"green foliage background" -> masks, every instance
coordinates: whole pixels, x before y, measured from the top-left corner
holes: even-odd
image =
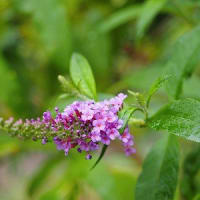
[[[134,136],[137,153],[130,157],[125,157],[119,143],[113,143],[106,153],[103,159],[93,171],[89,171],[95,160],[85,161],[84,157],[72,152],[68,157],[64,157],[63,153],[57,151],[53,144],[42,145],[38,142],[25,142],[9,137],[4,133],[0,131],[0,200],[25,200],[29,199],[38,200],[133,200],[153,199],[198,200],[200,196],[200,163],[199,144],[193,141],[199,141],[200,69],[200,0],[194,0],[69,0],[0,0],[0,115],[6,118],[10,116],[26,118],[34,118],[41,115],[47,109],[51,110],[56,105],[62,108],[75,99],[62,93],[62,90],[57,79],[59,73],[69,78],[69,74],[79,74],[74,70],[69,70],[70,60],[73,52],[78,52],[86,57],[92,68],[96,82],[98,99],[103,99],[128,90],[145,93],[150,89],[153,83],[162,84],[155,82],[161,75],[169,75],[168,84],[151,98],[149,110],[150,114],[154,114],[165,102],[170,104],[148,119],[149,126],[157,130],[164,129],[181,136],[189,140],[170,135],[163,131],[159,134],[148,128],[141,129],[129,123]],[[84,76],[83,80],[87,83],[83,91],[94,81]],[[128,103],[135,103],[135,98],[129,94]],[[156,84],[149,94],[150,98],[158,86]],[[94,88],[90,88],[91,95],[96,95]],[[181,125],[176,127],[175,117]],[[150,150],[156,141],[158,143]],[[174,163],[174,169],[169,165]],[[178,185],[176,178],[178,172]],[[135,115],[140,117],[139,112]]]

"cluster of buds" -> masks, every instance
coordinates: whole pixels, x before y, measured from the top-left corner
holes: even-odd
[[[111,141],[117,139],[121,140],[124,146],[125,152],[127,156],[135,152],[135,149],[131,146],[133,146],[133,136],[129,132],[128,126],[127,126],[122,134],[121,132],[121,128],[123,124],[122,120],[118,118],[118,114],[123,106],[123,102],[126,97],[127,96],[123,94],[119,94],[119,95],[109,100],[105,100],[101,102],[95,102],[91,100],[85,101],[77,101],[66,107],[63,112],[60,112],[58,108],[55,108],[56,114],[54,118],[49,110],[43,114],[43,119],[31,120],[27,120],[23,123],[22,119],[15,122],[14,123],[12,118],[4,122],[3,127],[8,129],[15,135],[21,137],[28,138],[32,137],[34,140],[38,139],[42,139],[42,143],[44,144],[52,139],[57,146],[57,149],[62,150],[68,155],[69,149],[76,148],[78,152],[86,152],[86,159],[91,159],[92,157],[91,152],[99,149],[99,144],[109,145]],[[3,124],[0,122],[1,126]]]

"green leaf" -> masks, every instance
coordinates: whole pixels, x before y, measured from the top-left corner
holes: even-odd
[[[197,100],[187,98],[189,99],[185,99],[174,101],[166,106],[165,106],[148,120],[147,123],[148,126],[157,130],[163,129],[164,130],[168,130],[169,132],[193,141],[200,142],[200,102]]]
[[[192,73],[197,64],[200,59],[200,26],[197,27],[191,31],[185,34],[179,39],[176,42],[171,49],[169,61],[167,62],[165,68],[166,68],[164,73],[170,76],[169,80],[166,85],[166,89],[169,95],[173,98],[177,99],[179,96],[181,92],[183,79],[185,78]]]
[[[91,170],[94,169],[101,160],[103,157],[106,151],[108,146],[107,145],[103,145],[101,152],[96,162],[95,163],[91,168]]]
[[[88,62],[83,56],[77,53],[74,53],[71,60],[70,65],[70,75],[72,80],[74,84],[82,93],[90,98],[95,99],[96,99],[96,86],[92,71]]]
[[[55,157],[51,157],[41,166],[37,172],[33,177],[30,182],[28,186],[27,192],[29,196],[33,196],[39,189],[44,183],[44,182],[53,169],[60,163],[58,162],[63,160],[63,156],[61,154],[57,154]]]
[[[101,22],[97,28],[100,32],[105,33],[110,31],[122,24],[125,23],[126,23],[131,20],[136,18],[139,14],[141,12],[141,8],[143,8],[139,5],[134,5],[126,8],[124,8],[118,11],[113,14],[107,19],[105,21]]]
[[[164,77],[160,77],[154,82],[149,91],[146,104],[148,108],[152,95],[153,96],[158,90],[159,89],[160,89],[168,79],[170,77],[166,76],[162,76]]]
[[[167,134],[155,145],[147,156],[145,160],[143,165],[143,169],[141,174],[136,185],[136,189],[135,198],[137,200],[157,200],[159,199],[172,200],[176,189],[177,180],[178,174],[179,156],[179,152],[178,143],[176,139],[176,136]]]
[[[156,15],[158,14],[165,4],[167,0],[147,0],[144,5],[143,4],[142,11],[140,13],[139,19],[137,23],[137,37],[140,39],[144,34],[147,29],[153,20]]]

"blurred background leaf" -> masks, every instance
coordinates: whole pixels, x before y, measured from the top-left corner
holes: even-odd
[[[178,176],[179,164],[179,148],[177,140],[175,135],[166,134],[152,149],[145,159],[142,172],[139,178],[136,187],[135,199],[142,200],[167,199],[173,199],[176,188]]]

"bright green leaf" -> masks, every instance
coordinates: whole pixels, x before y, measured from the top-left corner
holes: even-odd
[[[83,56],[77,53],[74,53],[71,60],[70,65],[70,75],[72,80],[74,84],[82,93],[90,98],[95,99],[96,99],[96,86],[92,71],[88,62]]]
[[[172,135],[165,135],[152,149],[145,160],[143,165],[143,169],[141,174],[136,185],[136,189],[135,200],[157,200],[159,199],[172,200],[176,189],[177,179],[178,175],[179,155],[179,150],[177,141],[176,136]]]
[[[154,115],[146,122],[148,126],[157,130],[163,129],[164,130],[168,130],[169,132],[193,141],[200,142],[200,102],[197,100],[187,98],[189,99],[186,99],[175,101],[171,103],[164,107]]]

